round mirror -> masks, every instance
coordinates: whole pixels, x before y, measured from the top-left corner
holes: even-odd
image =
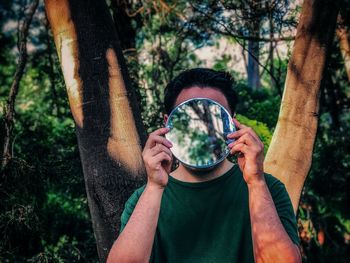
[[[214,166],[225,159],[229,155],[229,150],[227,144],[231,142],[226,139],[227,134],[234,132],[235,128],[230,115],[224,107],[218,103],[210,99],[202,98],[196,98],[185,101],[172,110],[167,121],[166,125],[171,130],[165,135],[168,140],[172,142],[173,146],[171,150],[174,156],[182,163],[186,166],[194,168],[208,168]]]

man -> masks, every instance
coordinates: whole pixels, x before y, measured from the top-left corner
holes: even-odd
[[[238,165],[233,165],[230,161],[225,160],[209,171],[194,171],[181,164],[171,173],[172,155],[170,149],[173,145],[163,136],[169,131],[166,127],[159,129],[150,134],[142,154],[148,177],[147,184],[135,192],[126,203],[121,219],[121,232],[110,252],[107,262],[255,262],[301,262],[298,246],[299,241],[296,228],[295,217],[289,197],[283,184],[275,178],[263,172],[263,143],[252,129],[233,119],[238,131],[228,135],[228,139],[236,139],[228,145],[231,154],[237,154]],[[210,69],[196,68],[182,73],[169,83],[166,88],[164,102],[166,111],[165,122],[172,109],[183,101],[198,97],[208,98],[216,101],[225,107],[233,115],[237,98],[232,90],[233,80],[228,73],[215,71]]]

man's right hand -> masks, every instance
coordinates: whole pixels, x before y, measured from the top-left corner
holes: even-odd
[[[169,128],[160,128],[150,134],[148,139],[145,145],[142,155],[148,177],[147,185],[152,186],[158,186],[162,188],[165,188],[168,182],[168,175],[171,171],[172,159],[172,154],[169,148],[172,148],[172,143],[163,136],[169,131]]]

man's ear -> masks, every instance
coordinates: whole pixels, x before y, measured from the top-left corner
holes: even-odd
[[[164,121],[164,125],[166,125],[167,121],[169,116],[166,114],[165,113],[163,117]]]

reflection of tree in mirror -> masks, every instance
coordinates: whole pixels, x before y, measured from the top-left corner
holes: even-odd
[[[170,125],[173,129],[169,135],[172,142],[176,145],[173,149],[174,153],[181,161],[198,166],[210,165],[220,159],[226,154],[227,148],[225,141],[225,137],[227,121],[228,117],[226,112],[217,104],[206,100],[196,100],[180,106],[171,116]]]
[[[188,131],[189,124],[191,120],[191,115],[186,113],[186,109],[184,109],[178,108],[176,112],[172,115],[170,124],[171,126],[177,142],[181,145],[183,145],[185,136]]]
[[[178,129],[185,131],[189,124],[192,119],[190,114],[186,111],[186,108],[182,109],[180,107],[174,115],[172,121],[173,126]]]
[[[190,163],[192,163],[198,166],[202,166],[205,165],[210,164],[216,161],[217,159],[215,155],[213,152],[212,146],[210,142],[210,138],[206,132],[196,130],[192,130],[189,134],[191,138],[191,141],[194,142],[190,148],[189,149],[189,155]]]
[[[189,150],[189,156],[192,162],[199,166],[208,165],[214,163],[223,157],[225,154],[226,145],[224,140],[219,139],[216,137],[213,138],[206,133],[195,130],[191,132],[191,139],[194,143]],[[215,140],[215,142],[212,141]]]
[[[218,124],[218,122],[222,122],[219,112],[221,112],[221,107],[207,100],[203,100],[198,103],[191,103],[190,105],[199,118],[204,124],[206,128],[210,140],[207,142],[210,143],[212,147],[212,151],[217,157],[222,155],[222,149],[220,143],[223,137],[222,131],[224,129],[221,129],[222,125],[218,125],[214,125],[214,120]]]

